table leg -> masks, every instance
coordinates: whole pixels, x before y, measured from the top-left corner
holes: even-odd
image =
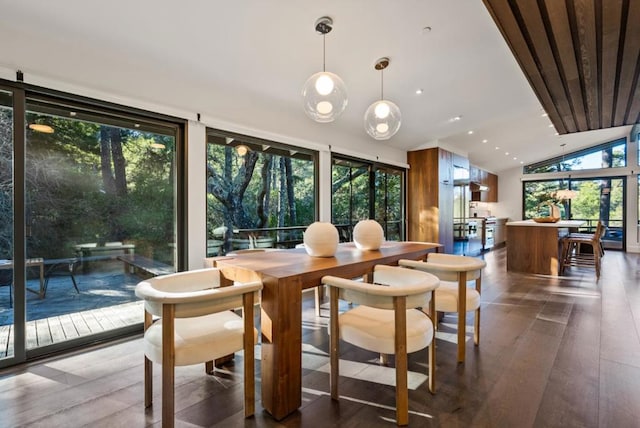
[[[280,420],[298,409],[302,403],[301,381],[302,371],[302,308],[301,301],[302,285],[300,279],[293,277],[279,279],[263,277],[261,328],[262,332],[261,360],[262,394],[262,405],[276,420]]]

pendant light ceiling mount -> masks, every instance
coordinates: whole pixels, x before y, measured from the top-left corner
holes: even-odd
[[[325,16],[318,19],[315,24],[315,29],[317,33],[321,35],[325,35],[330,32],[333,28],[333,19],[327,16]]]
[[[390,61],[389,58],[385,57],[383,57],[376,61],[375,65],[374,66],[375,69],[380,71],[386,69],[389,65]]]
[[[335,74],[326,71],[325,66],[326,48],[326,35],[333,30],[333,20],[329,17],[325,16],[318,19],[314,26],[316,33],[323,36],[323,67],[322,71],[314,74],[307,80],[303,88],[302,93],[305,113],[312,119],[317,122],[324,123],[332,122],[343,113],[347,105],[347,97],[346,88],[341,78]]]
[[[397,105],[390,101],[384,99],[384,86],[383,71],[390,65],[390,59],[387,57],[382,57],[375,62],[374,69],[381,72],[381,91],[380,100],[371,104],[365,113],[364,120],[365,131],[373,138],[377,140],[387,140],[397,133],[401,124],[401,114]]]

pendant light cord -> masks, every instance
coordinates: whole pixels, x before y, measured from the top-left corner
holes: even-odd
[[[384,88],[384,80],[383,76],[384,70],[383,68],[381,71],[381,100],[385,99],[384,98],[383,92]]]

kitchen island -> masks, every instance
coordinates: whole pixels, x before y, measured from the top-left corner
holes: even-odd
[[[540,274],[558,276],[560,271],[561,239],[571,231],[575,231],[586,222],[579,220],[563,220],[553,223],[538,223],[530,220],[507,222],[507,271]]]

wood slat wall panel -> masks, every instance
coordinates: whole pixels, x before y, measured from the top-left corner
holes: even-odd
[[[623,21],[626,19],[626,24],[620,74],[620,81],[615,113],[615,122],[632,124],[637,122],[639,112],[637,98],[640,90],[638,87],[638,78],[640,74],[640,0],[630,0],[628,13],[622,17]],[[636,97],[635,103],[636,107],[635,112],[629,110],[633,101],[632,95]]]
[[[535,59],[527,47],[527,43],[520,29],[513,13],[510,8],[493,8],[488,6],[488,0],[484,1],[504,37],[512,52],[519,52],[520,54],[515,56],[517,61],[522,69],[527,71],[525,75],[547,113],[550,119],[555,126],[557,131],[562,134],[567,132],[560,118],[560,115],[553,101],[551,94],[545,84],[539,69],[537,68]]]
[[[486,6],[511,49],[555,127],[560,134],[635,124],[640,118],[640,7],[640,0],[545,0],[541,1],[525,0],[483,0]]]
[[[571,100],[570,104],[574,110],[582,109],[581,111],[573,112],[577,118],[577,128],[581,130],[587,129],[588,125],[586,120],[585,103],[582,93],[582,88],[580,76],[580,69],[576,59],[579,54],[577,47],[574,43],[569,18],[565,4],[556,0],[546,0],[546,7],[548,19],[556,42],[556,57],[562,59],[561,65],[563,78],[566,83],[566,90]]]
[[[616,85],[616,78],[618,67],[618,62],[620,35],[620,24],[622,17],[622,2],[614,1],[616,2],[604,2],[602,10],[602,47],[601,68],[602,82],[601,101],[603,105],[613,106],[614,104]],[[613,127],[613,108],[603,108],[601,111],[601,121],[603,128]]]
[[[578,41],[576,44],[578,48],[580,61],[581,73],[583,80],[584,99],[586,103],[586,113],[585,117],[588,123],[587,127],[577,129],[580,131],[586,131],[592,129],[601,129],[601,124],[599,118],[602,105],[599,99],[599,77],[597,42],[596,41],[600,27],[596,21],[594,1],[579,1],[573,3],[575,8],[573,14],[575,25],[573,33],[573,38]],[[578,122],[578,114],[575,115],[576,122]]]
[[[560,116],[563,126],[569,132],[576,132],[577,128],[573,118],[573,114],[565,88],[564,80],[553,53],[552,45],[547,33],[541,10],[536,3],[528,0],[523,0],[518,3],[518,13],[520,16],[519,24],[521,29],[524,28],[525,39],[528,34],[528,48],[532,53],[541,71],[543,78],[543,84],[548,87]]]

